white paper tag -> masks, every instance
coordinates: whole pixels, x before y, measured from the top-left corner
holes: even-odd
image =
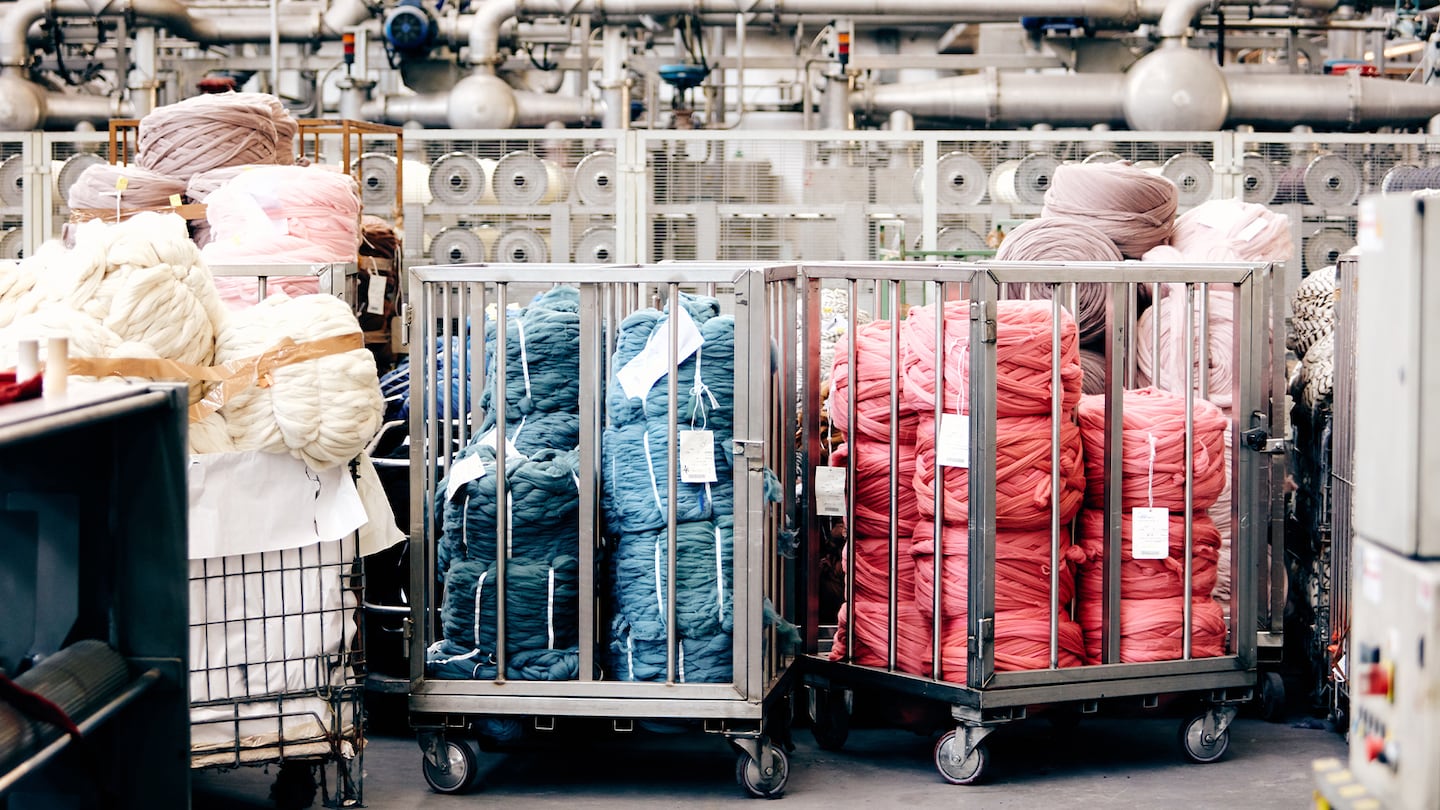
[[[714,452],[714,431],[704,430],[686,430],[679,433],[680,443],[679,461],[680,465],[680,480],[685,483],[699,484],[717,482]]]
[[[484,476],[487,472],[483,462],[478,453],[472,453],[455,461],[451,465],[447,479],[446,494],[446,501],[452,499],[461,487]]]
[[[383,274],[376,272],[370,275],[368,287],[366,312],[370,314],[383,315],[385,306],[386,278]]]
[[[818,516],[844,517],[846,513],[845,489],[846,483],[846,467],[817,466],[815,470],[816,512]]]
[[[1253,240],[1263,230],[1267,223],[1264,219],[1256,218],[1236,235],[1237,241],[1246,242]]]
[[[703,345],[703,338],[688,311],[681,307],[676,317],[668,319],[655,330],[646,346],[622,368],[615,374],[628,398],[641,398],[646,396],[655,383],[669,372],[668,354],[670,338],[669,328],[672,322],[678,322],[678,355],[675,362],[677,367]]]
[[[496,449],[495,437],[496,433],[495,427],[488,431],[475,443],[481,447],[487,447],[493,450]],[[523,460],[529,458],[518,450],[511,439],[507,436],[505,440],[505,453],[507,457],[513,456]]]
[[[968,468],[969,464],[970,435],[968,414],[942,413],[936,443],[937,457],[940,465],[953,467]]]
[[[1169,556],[1169,510],[1165,508],[1149,507],[1132,508],[1132,558],[1138,560],[1164,559]]]

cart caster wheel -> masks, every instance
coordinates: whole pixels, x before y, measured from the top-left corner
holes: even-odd
[[[1215,736],[1207,736],[1204,729],[1206,716],[1202,714],[1182,724],[1180,731],[1180,742],[1185,754],[1191,761],[1202,764],[1216,761],[1222,757],[1228,748],[1228,729]]]
[[[765,773],[759,763],[747,753],[743,752],[737,756],[736,775],[737,782],[754,798],[775,799],[782,797],[788,781],[788,758],[782,749],[776,746],[770,746],[769,773]]]
[[[829,689],[815,689],[814,716],[811,723],[811,731],[816,744],[823,750],[835,752],[842,750],[848,738],[850,716],[842,694]]]
[[[1265,721],[1275,723],[1280,722],[1284,719],[1285,713],[1286,698],[1284,681],[1280,673],[1272,672],[1265,672],[1261,683],[1260,698],[1260,715]]]
[[[317,790],[314,771],[310,763],[299,761],[287,761],[281,763],[277,777],[270,790],[270,797],[278,810],[302,810],[313,805]]]
[[[469,739],[452,739],[446,738],[443,751],[448,757],[449,773],[443,773],[426,758],[422,755],[422,766],[424,778],[433,791],[443,794],[460,794],[471,790],[479,783],[479,765],[478,744]]]
[[[957,730],[951,730],[942,736],[936,746],[934,756],[935,765],[941,776],[950,784],[961,785],[970,785],[978,783],[985,775],[989,764],[987,746],[983,743],[977,745],[963,762],[958,763],[952,762],[952,754],[957,747],[963,746],[963,742]]]

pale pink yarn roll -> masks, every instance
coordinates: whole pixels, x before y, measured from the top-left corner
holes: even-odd
[[[350,176],[319,167],[269,166],[243,172],[207,197],[207,214],[214,240],[204,248],[204,258],[211,263],[259,262],[264,263],[353,261],[358,251],[361,205],[357,185]]]
[[[1288,216],[1271,210],[1264,205],[1236,200],[1210,200],[1182,214],[1175,223],[1170,243],[1188,261],[1289,261],[1294,252]]]
[[[1207,399],[1228,412],[1233,400],[1232,389],[1235,368],[1234,347],[1234,292],[1227,288],[1210,288],[1208,296],[1208,352],[1205,369],[1201,367],[1200,334],[1200,296],[1197,291],[1192,297],[1191,333],[1192,363],[1188,369],[1185,363],[1185,319],[1184,290],[1182,285],[1163,285],[1161,298],[1143,312],[1137,324],[1136,337],[1139,385],[1153,385],[1168,392],[1183,394],[1187,384],[1193,387],[1198,397],[1202,392],[1200,372],[1208,373]],[[1153,330],[1158,317],[1160,327],[1158,364],[1155,352]]]
[[[134,166],[119,166],[102,163],[88,166],[77,178],[68,193],[67,204],[70,209],[104,209],[112,211],[117,208],[117,192],[119,196],[118,207],[122,209],[158,208],[169,205],[171,196],[185,192],[185,181]],[[125,185],[124,191],[117,191],[117,185]]]
[[[143,167],[184,180],[194,174],[218,167],[246,164],[290,165],[294,163],[294,137],[298,129],[295,120],[273,95],[248,93],[224,93],[198,96],[156,109],[141,119],[139,126],[137,164]]]
[[[1152,248],[1169,241],[1178,204],[1178,191],[1170,180],[1123,163],[1062,164],[1053,173],[1050,189],[1046,190],[1042,218],[1063,217],[1083,220],[1104,232],[1126,258],[1139,258]]]
[[[1122,261],[1124,257],[1111,239],[1102,231],[1080,220],[1058,217],[1031,220],[1015,228],[1002,242],[996,253],[996,260],[1033,261]],[[1102,284],[1079,282],[1075,291],[1079,336],[1082,344],[1091,343],[1102,335],[1105,327],[1106,286]],[[1036,283],[1013,283],[1007,285],[1006,294],[1012,298],[1048,300],[1052,297],[1052,285]]]

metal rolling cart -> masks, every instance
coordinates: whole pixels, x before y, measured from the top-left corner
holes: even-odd
[[[800,322],[804,542],[808,582],[819,581],[818,555],[825,518],[817,518],[815,467],[824,464],[818,369],[821,288],[849,290],[848,334],[856,334],[857,311],[873,290],[877,318],[890,320],[892,335],[899,329],[903,302],[969,300],[970,368],[968,574],[965,680],[956,683],[943,679],[941,639],[943,577],[939,552],[935,559],[928,673],[907,673],[897,668],[895,629],[898,589],[890,588],[887,666],[865,666],[854,662],[853,623],[842,659],[831,661],[817,594],[808,591],[801,608],[808,654],[801,659],[816,739],[823,748],[837,749],[845,743],[853,691],[859,688],[946,704],[957,727],[941,736],[934,752],[937,769],[949,783],[970,784],[984,778],[989,762],[985,738],[999,727],[1033,713],[1086,714],[1128,703],[1155,708],[1163,696],[1186,693],[1202,707],[1185,718],[1179,735],[1185,754],[1194,761],[1211,762],[1224,754],[1238,703],[1251,699],[1257,676],[1257,626],[1267,617],[1257,594],[1270,572],[1264,552],[1273,500],[1281,496],[1271,429],[1275,415],[1273,361],[1266,346],[1273,303],[1269,265],[1031,264],[982,261],[937,269],[899,265],[803,265],[768,270],[769,293],[781,298],[798,289],[790,322]],[[1060,388],[1060,307],[1076,308],[1075,279],[1105,285],[1105,485],[1101,648],[1099,664],[1061,667],[1058,653],[1057,616],[1068,608],[1059,595],[1060,512],[1050,506],[1049,665],[1035,670],[1003,671],[996,665],[996,304],[1009,282],[1048,285],[1053,308],[1052,391]],[[1143,287],[1159,299],[1162,283],[1186,305],[1185,334],[1200,336],[1198,341],[1175,340],[1190,368],[1207,369],[1209,290],[1233,290],[1234,311],[1231,454],[1233,594],[1224,655],[1202,658],[1192,656],[1191,585],[1194,474],[1185,474],[1184,605],[1183,654],[1176,660],[1130,663],[1121,661],[1121,447],[1122,389],[1135,386],[1137,341],[1154,341],[1158,356],[1160,332],[1143,333],[1136,327],[1138,294]],[[1052,398],[1051,505],[1060,501],[1059,428],[1065,418],[1058,398]],[[1210,391],[1208,373],[1180,394],[1186,399],[1186,462],[1194,458],[1194,400]],[[844,571],[847,600],[855,594],[855,556],[852,549]],[[898,421],[898,369],[892,369],[889,392],[892,422]],[[899,564],[892,511],[889,569],[892,584]],[[846,464],[847,494],[855,492],[854,454]],[[946,505],[937,493],[934,524],[939,527]],[[854,497],[847,501],[846,525],[855,525]],[[947,367],[941,364],[933,389],[941,392]],[[900,485],[892,463],[891,502]],[[933,411],[938,423],[943,404],[937,400]],[[946,328],[938,318],[931,335]]]
[[[364,695],[366,672],[361,605],[364,591],[363,565],[354,531],[345,537],[299,546],[189,560],[191,663],[190,678],[191,768],[202,769],[279,765],[271,796],[278,807],[310,807],[318,790],[326,806],[343,807],[363,805]],[[357,286],[355,263],[212,264],[216,277],[255,277],[259,300],[267,296],[269,279],[280,277],[316,277],[318,290],[353,303]],[[337,474],[353,480],[357,474],[352,467]],[[304,463],[284,458],[302,469]]]
[[[411,268],[408,323],[412,379],[412,599],[410,712],[419,737],[425,779],[439,793],[463,792],[476,785],[478,739],[504,742],[488,731],[497,720],[542,737],[584,726],[617,733],[676,723],[722,737],[738,749],[737,780],[751,795],[774,798],[786,787],[789,765],[780,740],[787,731],[792,654],[782,647],[774,613],[786,616],[792,603],[795,563],[786,557],[785,505],[766,501],[766,479],[772,471],[793,494],[793,461],[783,449],[793,448],[793,399],[771,372],[771,347],[764,337],[778,315],[768,308],[761,275],[733,264],[649,265],[461,265]],[[442,595],[437,584],[437,487],[482,424],[481,393],[495,376],[496,424],[506,424],[505,377],[485,367],[488,317],[496,357],[508,356],[508,319],[519,317],[510,306],[554,285],[574,286],[579,292],[578,669],[571,680],[522,680],[507,676],[506,611],[496,616],[495,678],[455,680],[426,675],[426,651],[438,637]],[[676,309],[683,289],[713,296],[734,319],[734,389],[732,466],[734,535],[729,602],[733,609],[732,652],[723,682],[686,682],[676,626],[675,556],[678,518],[672,505],[658,542],[671,563],[668,588],[660,588],[666,626],[659,677],[650,682],[620,680],[604,658],[611,618],[605,557],[611,547],[602,512],[602,433],[608,422],[606,388],[616,373],[608,355],[624,318],[645,307]],[[676,370],[682,357],[673,343],[663,355],[669,382],[668,432],[675,437]],[[469,548],[493,542],[498,561],[507,560],[508,526],[500,520],[492,536],[469,536]],[[507,565],[498,565],[493,586],[497,605],[515,604],[507,595]],[[496,501],[503,513],[510,488],[502,465],[496,473]],[[671,454],[668,475],[659,475],[659,490],[675,492],[677,466]],[[773,405],[788,402],[792,422],[775,419]],[[473,400],[465,400],[446,379],[463,380],[458,391],[473,390]],[[520,463],[508,450],[498,450],[497,463]]]

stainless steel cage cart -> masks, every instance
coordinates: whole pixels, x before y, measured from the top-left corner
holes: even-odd
[[[1164,696],[1186,693],[1200,708],[1181,725],[1181,745],[1190,759],[1208,763],[1224,755],[1237,704],[1251,698],[1256,683],[1259,632],[1270,627],[1271,566],[1283,566],[1283,534],[1274,520],[1283,469],[1271,428],[1279,412],[1272,399],[1280,390],[1269,331],[1273,306],[1269,265],[1026,264],[984,261],[937,268],[902,264],[794,266],[767,270],[767,294],[800,325],[797,348],[780,354],[799,358],[804,541],[808,589],[801,609],[808,653],[801,660],[817,742],[829,749],[844,745],[854,690],[862,689],[945,704],[958,728],[941,736],[934,762],[946,781],[966,785],[984,778],[989,760],[984,739],[1003,724],[1046,712],[1072,717],[1127,703],[1154,708]],[[1011,596],[997,579],[997,489],[997,450],[1007,439],[997,432],[997,376],[997,312],[1008,297],[1046,299],[1045,355],[1046,416],[1044,448],[1024,470],[1041,470],[1038,496],[1049,516],[1030,561],[1043,563],[1045,580],[1032,661],[1020,666],[997,655],[1009,632],[996,602]],[[1183,585],[1183,613],[1177,608],[1167,661],[1127,653],[1129,572],[1122,589],[1122,561],[1131,551],[1131,509],[1122,507],[1122,434],[1127,389],[1141,386],[1137,357],[1144,349],[1153,359],[1172,352],[1181,375],[1178,384],[1156,380],[1183,408],[1183,468],[1183,509],[1171,509],[1170,556]],[[820,613],[824,552],[841,555],[828,568],[843,571],[843,602],[854,604],[858,580],[855,543],[834,542],[837,527],[857,526],[857,465],[853,451],[840,463],[827,460],[834,436],[822,415],[821,335],[833,329],[856,336],[867,309],[889,336],[888,361],[883,347],[871,353],[890,365],[881,371],[858,369],[855,341],[834,348],[837,380],[842,360],[875,394],[870,431],[891,461],[879,507],[889,536],[878,538],[880,637],[866,665],[857,661],[855,620],[835,635],[834,596],[826,616]],[[1103,389],[1103,413],[1084,444],[1086,481],[1103,469],[1099,502],[1089,504],[1099,588],[1090,592],[1093,625],[1083,628],[1089,654],[1067,661],[1060,631],[1080,602],[1066,586],[1064,552],[1074,525],[1062,515],[1061,431],[1073,429],[1069,407],[1050,393],[1061,389],[1061,308],[1074,312],[1083,293],[1102,318],[1096,386]],[[1224,477],[1230,488],[1230,610],[1203,658],[1196,616],[1211,590],[1196,584],[1201,509],[1196,490],[1196,404],[1206,398],[1227,403]],[[898,536],[898,495],[911,482],[900,477],[902,407],[934,421],[937,448],[954,404],[937,393],[958,388],[970,405],[958,462],[915,456],[916,477],[933,476],[932,522],[915,530],[914,543],[933,542],[931,559],[903,552],[910,539]],[[945,359],[920,371],[931,394],[920,407],[909,394],[916,368],[896,340],[909,307],[949,302],[910,314],[907,327],[946,347]],[[930,594],[917,586],[909,599],[930,613],[909,626],[925,639],[907,664],[896,641],[907,595],[895,583],[911,564],[917,581],[930,577]],[[963,498],[969,515],[954,543],[968,559],[968,573],[947,575],[942,526],[957,509],[947,498]],[[818,470],[832,464],[838,466],[845,506],[817,515],[824,492]],[[1164,296],[1174,313],[1164,347],[1158,316],[1143,330],[1136,322],[1146,297],[1155,308]],[[848,412],[828,415],[843,425],[858,425],[853,398],[829,403]],[[1224,350],[1230,379],[1212,378],[1210,352]],[[968,485],[941,485],[967,465]],[[1216,323],[1225,324],[1225,341],[1211,341]],[[945,383],[968,365],[968,381]],[[952,320],[938,313],[962,307]],[[901,405],[902,377],[909,404]],[[1102,455],[1092,459],[1092,438]]]
[[[771,369],[775,360],[767,334],[779,315],[767,308],[762,274],[734,265],[583,266],[534,264],[422,267],[410,269],[408,336],[411,349],[412,489],[412,570],[411,719],[419,734],[425,779],[439,792],[462,792],[477,783],[477,736],[499,744],[519,734],[543,736],[588,724],[619,732],[677,724],[722,736],[738,749],[737,780],[754,796],[776,797],[785,789],[789,763],[776,738],[786,730],[791,654],[781,639],[792,602],[795,562],[788,558],[785,483],[776,504],[774,481],[793,482],[793,423],[774,418],[776,403],[795,404]],[[562,603],[550,591],[550,610],[574,610],[573,669],[552,681],[515,673],[519,651],[507,632],[522,620],[521,557],[510,552],[528,541],[519,515],[522,504],[507,471],[526,461],[508,442],[492,441],[491,489],[498,513],[512,518],[465,537],[471,555],[490,556],[493,576],[474,587],[476,637],[491,631],[494,643],[475,642],[473,673],[447,678],[428,674],[426,656],[439,637],[448,588],[437,581],[437,540],[443,527],[435,510],[447,501],[444,484],[484,436],[484,421],[512,427],[531,396],[529,362],[546,338],[511,304],[528,304],[539,293],[573,295],[578,359],[566,374],[578,376],[575,487],[578,492],[574,535],[563,539],[576,556],[574,594]],[[652,625],[665,628],[642,641],[616,633],[612,589],[621,541],[603,507],[606,488],[621,486],[616,471],[605,464],[608,429],[620,424],[610,387],[620,373],[611,360],[628,318],[681,312],[698,299],[733,321],[733,352],[693,350],[696,382],[700,356],[733,392],[731,438],[715,433],[715,486],[733,490],[733,506],[714,506],[714,573],[721,610],[733,623],[717,636],[725,661],[702,679],[693,672],[698,651],[676,614],[684,592],[677,580],[678,534],[694,524],[678,513],[678,469],[675,437],[690,424],[676,419],[676,397],[694,394],[679,336],[683,326],[653,344],[648,435],[668,451],[619,460],[631,470],[646,470],[643,495],[668,502],[650,528],[656,583],[651,592]],[[648,674],[617,659],[617,648],[637,662],[646,644]],[[733,538],[723,560],[719,524],[733,521]],[[480,624],[482,589],[498,608]],[[486,365],[486,356],[506,358],[506,374]],[[560,382],[535,380],[537,400]]]

